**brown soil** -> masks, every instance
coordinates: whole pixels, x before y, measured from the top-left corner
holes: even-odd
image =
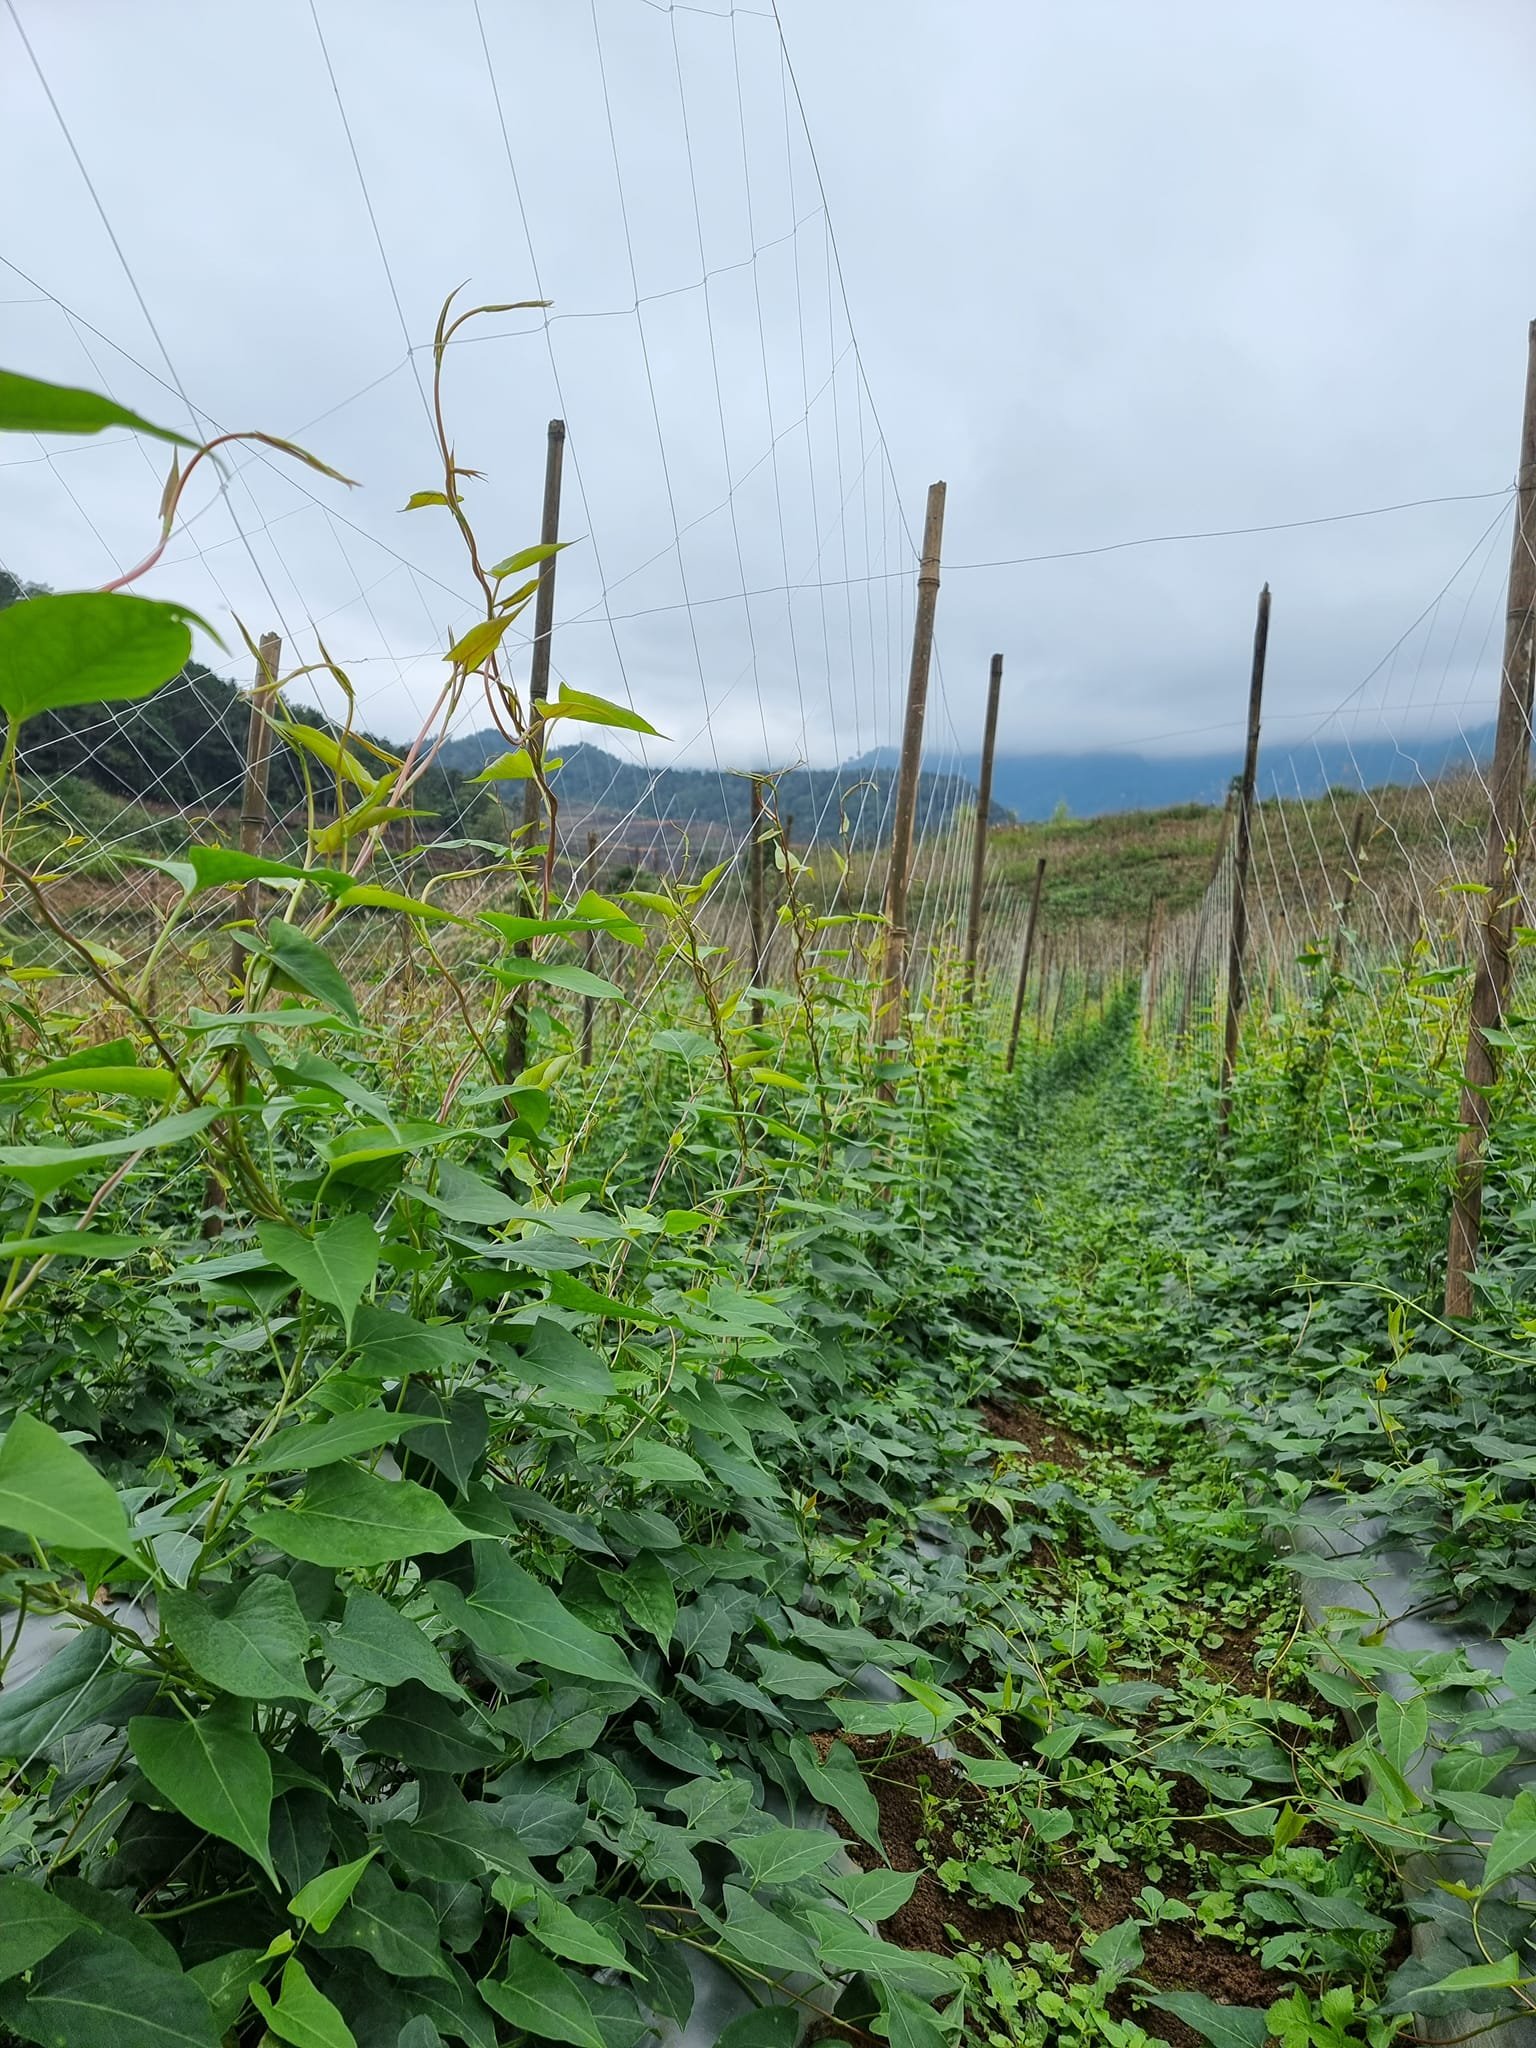
[[[1221,1857],[1252,1856],[1257,1845],[1251,1837],[1244,1837],[1222,1820],[1208,1817],[1210,1802],[1207,1793],[1192,1780],[1182,1776],[1169,1774],[1170,1795],[1175,1811],[1189,1823],[1179,1834],[1179,1840],[1201,1853]],[[1336,1839],[1317,1820],[1310,1820],[1295,1840],[1299,1846],[1327,1850]]]
[[[880,1807],[881,1832],[892,1868],[919,1873],[913,1896],[881,1929],[887,1938],[909,1948],[952,1954],[962,1946],[989,1953],[1042,1941],[1073,1955],[1084,1938],[1133,1917],[1146,1874],[1137,1867],[1084,1869],[1069,1842],[1057,1846],[1022,1910],[973,1904],[942,1889],[932,1872],[959,1849],[948,1829],[931,1817],[934,1803],[981,1803],[989,1796],[929,1750],[915,1746],[887,1759],[882,1743],[844,1738],[862,1761]],[[1135,1975],[1160,1990],[1198,1990],[1218,2004],[1264,2008],[1287,1993],[1290,1981],[1264,1969],[1255,1956],[1199,1935],[1187,1921],[1142,1930],[1144,1959]],[[1215,1625],[1196,1610],[1189,1617],[1203,1663],[1213,1679],[1245,1696],[1260,1698],[1277,1691],[1325,1712],[1298,1674],[1277,1675],[1258,1661],[1260,1624]],[[991,1435],[1067,1472],[1083,1468],[1089,1448],[1069,1430],[1025,1406],[981,1402],[977,1413]],[[1183,1839],[1200,1852],[1228,1856],[1251,1851],[1253,1844],[1208,1814],[1209,1798],[1193,1781],[1174,1775],[1171,1786],[1175,1806],[1188,1823]],[[1177,2019],[1142,2005],[1128,1987],[1114,1996],[1110,2008],[1171,2048],[1201,2048],[1201,2037]],[[972,1528],[983,1538],[1002,1533],[995,1509],[972,1510]],[[1037,1538],[1030,1563],[1049,1572],[1059,1562],[1049,1543]],[[1179,1666],[1172,1661],[1148,1675],[1171,1689],[1178,1685]],[[1331,1837],[1313,1821],[1300,1840],[1324,1848]],[[1166,1871],[1160,1887],[1171,1896],[1182,1896],[1186,1887]],[[853,1844],[852,1853],[866,1868],[877,1862],[872,1852]],[[1202,1641],[1207,1630],[1222,1637],[1214,1648]],[[934,1830],[919,1849],[925,1826]]]
[[[1257,1623],[1232,1628],[1222,1627],[1222,1642],[1218,1648],[1203,1647],[1203,1660],[1209,1670],[1245,1696],[1263,1698],[1273,1685],[1272,1673],[1260,1667],[1256,1660],[1259,1631]]]
[[[943,1890],[932,1871],[959,1847],[943,1824],[924,1820],[932,1802],[980,1803],[988,1796],[932,1751],[917,1745],[890,1755],[879,1741],[843,1737],[863,1765],[880,1807],[882,1837],[892,1869],[921,1873],[911,1900],[880,1929],[886,1938],[906,1947],[951,1955],[963,1945],[987,1952],[1043,1940],[1070,1954],[1083,1938],[1128,1918],[1146,1877],[1135,1868],[1103,1868],[1090,1879],[1064,1848],[1022,1911],[974,1905]],[[1144,1930],[1145,1959],[1137,1974],[1160,1988],[1199,1990],[1219,2003],[1263,2007],[1286,1993],[1286,1981],[1263,1970],[1254,1958],[1200,1938],[1185,1922]],[[1173,2017],[1148,2008],[1135,2014],[1145,2031],[1174,2048],[1199,2048],[1199,2037]],[[875,1868],[878,1858],[857,1842],[849,1850],[864,1868]],[[1129,1992],[1120,1994],[1115,2010],[1127,2016],[1135,2004]]]
[[[1194,1608],[1189,1609],[1190,1640],[1210,1674],[1244,1697],[1263,1698],[1278,1691],[1274,1668],[1258,1663],[1258,1649],[1261,1632],[1261,1623],[1226,1624]],[[1171,1689],[1177,1686],[1182,1668],[1181,1660],[1169,1656],[1150,1672],[1153,1681]],[[1220,1634],[1221,1644],[1213,1648],[1204,1641],[1207,1634]],[[1294,1682],[1279,1688],[1288,1695],[1298,1690]]]
[[[1060,1426],[1046,1421],[1031,1409],[1021,1406],[1004,1406],[985,1400],[978,1404],[978,1412],[990,1435],[1027,1448],[1039,1462],[1049,1462],[1068,1470],[1081,1468],[1086,1451],[1078,1438]]]
[[[1289,1982],[1263,1969],[1256,1958],[1201,1939],[1189,1930],[1188,1922],[1144,1931],[1145,1958],[1137,1974],[1161,1989],[1201,1991],[1219,2005],[1256,2007],[1262,2010],[1289,1992]],[[1203,2037],[1172,2015],[1149,2008],[1137,2010],[1135,2000],[1123,1992],[1111,2000],[1111,2007],[1120,2017],[1133,2013],[1147,2033],[1178,2048],[1200,2048]]]

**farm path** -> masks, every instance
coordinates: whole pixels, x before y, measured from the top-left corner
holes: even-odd
[[[993,1443],[991,1477],[970,1502],[971,1571],[1016,1654],[1004,1686],[975,1692],[976,1723],[953,1747],[862,1745],[892,1861],[919,1876],[911,1898],[883,1929],[901,1943],[958,1953],[970,1971],[973,2038],[1029,2048],[1098,2044],[1389,2041],[1393,2024],[1366,2020],[1407,1941],[1394,1884],[1366,1843],[1330,1824],[1347,1732],[1308,1683],[1309,1649],[1293,1577],[1261,1540],[1241,1482],[1203,1416],[1211,1387],[1241,1369],[1241,1349],[1199,1293],[1211,1245],[1199,1192],[1170,1151],[1158,1087],[1138,1066],[1125,1031],[1106,1030],[1045,1070],[1004,1166],[1022,1195],[1028,1341],[980,1412]]]

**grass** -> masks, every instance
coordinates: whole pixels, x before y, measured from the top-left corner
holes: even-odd
[[[1255,881],[1272,910],[1316,921],[1338,897],[1348,866],[1348,851],[1355,814],[1364,811],[1364,888],[1385,923],[1409,901],[1423,906],[1432,919],[1443,911],[1445,886],[1481,874],[1487,825],[1487,794],[1474,776],[1414,787],[1333,793],[1313,800],[1271,798],[1256,807],[1253,835]],[[1143,931],[1154,903],[1170,918],[1195,909],[1211,879],[1222,837],[1222,807],[1187,804],[1163,809],[998,828],[989,836],[987,900],[994,913],[1005,915],[1027,897],[1038,858],[1047,860],[1046,897],[1053,926]],[[953,871],[953,859],[937,841],[921,849],[915,888],[920,901],[925,887],[936,899],[940,877]]]

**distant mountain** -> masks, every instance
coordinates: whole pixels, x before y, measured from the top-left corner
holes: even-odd
[[[1130,810],[1158,809],[1187,802],[1218,802],[1241,767],[1241,752],[1154,756],[1109,750],[998,756],[994,769],[994,799],[1024,820],[1046,820],[1063,804],[1072,816],[1087,817]],[[1490,759],[1495,729],[1491,721],[1461,733],[1430,739],[1382,739],[1291,748],[1260,748],[1259,784],[1263,795],[1316,796],[1331,788],[1359,789],[1432,780]],[[980,771],[976,755],[941,757],[934,768],[973,780]],[[847,766],[888,769],[896,754],[884,748]]]
[[[26,726],[18,766],[39,785],[77,776],[120,798],[148,800],[178,811],[226,810],[239,803],[249,702],[235,686],[193,660],[182,675],[145,700],[114,706],[89,705],[40,714]],[[564,836],[599,824],[615,845],[633,822],[637,859],[663,846],[704,848],[721,839],[739,840],[750,820],[750,776],[745,770],[664,766],[649,770],[585,742],[566,747],[556,784]],[[996,821],[1047,819],[1062,806],[1077,817],[1219,800],[1241,763],[1236,752],[1164,756],[1100,750],[999,756],[993,777]],[[1494,729],[1491,721],[1462,734],[1419,741],[1390,739],[1261,750],[1260,784],[1265,794],[1294,795],[1431,780],[1490,758]],[[840,835],[866,848],[888,837],[896,764],[896,750],[883,747],[831,769],[793,769],[775,777],[777,810],[798,843]],[[489,727],[448,741],[418,788],[423,839],[464,831],[496,837],[506,826],[489,787],[468,780],[507,749],[501,734]],[[937,832],[974,801],[979,762],[974,755],[931,755],[919,785],[918,832]],[[271,761],[271,802],[275,816],[303,807],[305,792],[300,757],[281,746]],[[43,590],[0,569],[0,608]],[[295,705],[293,718],[335,734],[335,724],[317,712]],[[510,786],[513,809],[521,816],[520,785]]]
[[[560,748],[561,767],[553,782],[567,833],[581,814],[599,815],[606,820],[632,816],[639,824],[664,823],[704,839],[727,827],[734,838],[747,830],[751,817],[750,774],[742,770],[667,766],[647,769],[585,742]],[[836,837],[845,822],[852,844],[875,844],[887,834],[896,771],[890,762],[869,762],[832,769],[792,769],[774,777],[778,815],[801,844],[812,835]],[[920,782],[917,813],[918,832],[939,830],[963,807],[975,801],[972,782],[950,764],[924,773]],[[459,775],[471,775],[507,752],[506,741],[489,727],[448,741],[437,755],[438,763]]]

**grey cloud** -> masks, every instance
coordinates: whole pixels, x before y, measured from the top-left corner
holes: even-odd
[[[370,722],[403,733],[433,697],[448,636],[474,609],[447,523],[397,509],[434,475],[420,384],[435,306],[463,278],[478,298],[551,297],[553,316],[499,315],[453,355],[450,407],[488,546],[515,548],[536,531],[545,421],[563,410],[572,454],[554,664],[582,686],[636,701],[678,744],[648,754],[743,765],[850,754],[893,737],[905,671],[913,528],[931,476],[950,483],[934,745],[975,741],[989,653],[1007,650],[1004,747],[1219,744],[1239,724],[1254,592],[1267,575],[1277,588],[1270,716],[1288,739],[1346,697],[1353,729],[1481,719],[1492,699],[1504,538],[1473,550],[1497,504],[1446,505],[1359,523],[990,571],[957,566],[1158,532],[1254,523],[1505,484],[1512,466],[1532,274],[1536,17],[1512,0],[1453,10],[1401,0],[1254,10],[1198,0],[1156,9],[1110,0],[1063,8],[908,0],[781,0],[784,29],[816,145],[813,165],[772,22],[755,10],[488,0],[315,0],[324,51],[306,0],[233,7],[16,4],[175,369],[167,368],[9,20],[0,18],[0,175],[13,195],[0,251],[111,342],[0,269],[0,358],[181,420],[176,380],[212,419],[294,433],[363,484],[355,494],[246,456],[148,585],[255,628],[281,622],[302,659],[319,633],[354,675]],[[0,561],[58,585],[98,580],[142,551],[152,527],[159,457],[122,444],[40,451],[18,443],[0,477]],[[1475,557],[1394,663],[1357,688],[1472,549]],[[873,407],[863,392],[816,177],[820,165]]]

